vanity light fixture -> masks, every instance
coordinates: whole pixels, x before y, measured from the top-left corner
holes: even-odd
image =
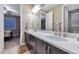
[[[38,12],[41,8],[40,9],[40,5],[35,5],[33,9],[32,8],[32,13],[34,13],[34,14]]]

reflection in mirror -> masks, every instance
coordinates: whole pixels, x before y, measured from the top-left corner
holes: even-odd
[[[79,33],[79,4],[73,4],[65,6],[64,10],[65,8],[65,32],[75,33]]]
[[[63,16],[62,10],[63,12],[62,7],[63,9],[62,5],[58,5],[60,6],[55,6],[57,7],[53,8],[53,17],[54,21],[52,22],[54,22],[53,27],[54,27],[54,31],[58,31],[61,32],[62,30],[62,14]]]
[[[45,20],[46,22],[45,12],[43,11],[42,10],[40,14],[41,24],[41,30],[45,30]]]

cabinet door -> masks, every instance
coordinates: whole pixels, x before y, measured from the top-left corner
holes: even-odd
[[[25,40],[26,46],[29,42],[29,34],[25,33]]]
[[[36,51],[37,47],[36,44],[37,46],[36,42],[37,44],[36,38],[30,35],[29,39],[30,37],[29,42],[31,46],[31,50],[30,50],[32,54],[36,54],[37,53],[37,49]]]
[[[46,54],[46,48],[45,50],[46,45],[47,44],[39,39],[37,41],[37,53],[40,54]]]
[[[49,46],[48,51],[49,49],[49,54],[68,54],[68,53],[62,50],[51,45],[47,45]]]
[[[25,34],[25,43],[29,50],[33,49],[32,48],[31,44],[30,43],[30,35],[26,33]]]

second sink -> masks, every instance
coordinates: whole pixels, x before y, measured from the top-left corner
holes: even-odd
[[[47,38],[52,40],[61,42],[62,41],[68,41],[65,39],[60,37],[50,36],[46,36]]]

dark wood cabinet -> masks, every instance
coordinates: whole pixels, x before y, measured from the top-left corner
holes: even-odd
[[[29,42],[29,38],[30,40],[29,35],[30,34],[25,33],[25,44],[27,45]]]
[[[68,53],[50,44],[46,42],[42,41],[42,40],[35,37],[26,33],[25,36],[26,34],[25,39],[26,45],[27,45],[32,55],[33,54],[68,54]]]
[[[32,54],[36,54],[36,44],[37,46],[36,41],[35,37],[33,37],[33,36],[26,33],[25,34],[25,42],[28,48]]]
[[[48,54],[68,54],[68,53],[52,45],[48,44],[47,47],[48,45]]]
[[[36,38],[30,35],[29,43],[31,46],[31,50],[29,51],[33,54],[36,54],[37,52],[37,42]]]
[[[39,39],[37,41],[37,53],[40,54],[46,54],[46,48],[45,50],[46,46],[46,43],[43,41]]]

